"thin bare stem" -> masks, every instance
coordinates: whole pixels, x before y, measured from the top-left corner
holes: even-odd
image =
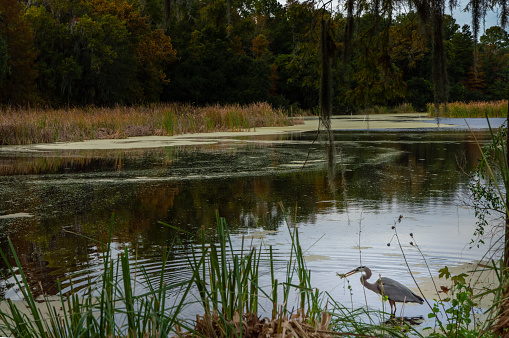
[[[433,308],[424,295],[423,291],[422,290],[416,280],[411,270],[407,259],[402,246],[398,235],[397,230],[396,224],[401,222],[401,220],[403,217],[402,214],[394,224],[393,229],[395,233],[396,238],[398,242],[399,247],[401,251],[406,265],[410,275],[412,278],[416,286],[423,297],[424,301],[426,302],[432,312]],[[445,333],[446,331],[441,322],[442,321],[438,321],[439,324],[441,328]]]

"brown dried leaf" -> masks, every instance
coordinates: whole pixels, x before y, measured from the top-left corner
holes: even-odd
[[[444,286],[440,286],[440,287],[443,293],[444,292],[445,294],[449,294],[447,293],[451,290],[450,289]]]

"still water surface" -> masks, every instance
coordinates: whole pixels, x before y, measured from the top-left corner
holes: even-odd
[[[156,277],[160,270],[163,247],[175,247],[177,236],[184,244],[184,248],[175,249],[165,275],[167,283],[176,283],[190,278],[186,265],[187,248],[195,242],[195,237],[183,235],[158,223],[162,221],[197,235],[203,225],[210,236],[214,235],[217,212],[226,219],[233,234],[233,245],[274,246],[278,259],[285,260],[290,250],[288,227],[297,226],[315,287],[327,292],[339,302],[359,306],[366,302],[358,278],[350,279],[353,295],[347,290],[347,283],[336,276],[336,272],[344,273],[362,264],[370,267],[374,273],[393,278],[409,286],[413,285],[391,227],[402,214],[402,221],[397,227],[408,261],[416,277],[427,275],[422,256],[408,242],[417,242],[434,272],[442,267],[480,259],[487,247],[468,249],[477,221],[469,204],[467,172],[476,164],[480,154],[472,133],[463,129],[368,131],[336,131],[335,137],[338,153],[333,184],[328,180],[324,145],[315,140],[316,132],[277,136],[222,138],[208,144],[153,149],[57,151],[10,151],[0,147],[0,248],[8,252],[7,235],[13,241],[35,291],[40,280],[46,293],[57,293],[56,279],[69,291],[69,275],[77,273],[74,284],[77,288],[87,286],[101,271],[101,255],[97,243],[89,239],[106,240],[113,212],[113,245],[115,254],[127,247],[137,259],[132,265],[143,266]],[[0,283],[0,296],[16,298],[16,291],[7,279]],[[408,305],[407,313],[416,315],[429,313],[423,306]],[[376,308],[380,302],[377,295],[367,293],[367,301]],[[479,130],[474,133],[480,140],[487,140],[488,132]],[[285,206],[287,221],[279,203]]]

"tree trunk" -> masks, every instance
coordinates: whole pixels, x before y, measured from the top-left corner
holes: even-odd
[[[335,169],[335,155],[334,138],[331,126],[332,104],[332,74],[331,63],[335,45],[330,35],[330,20],[322,17],[321,24],[320,52],[321,66],[320,92],[319,96],[320,112],[320,124],[326,129],[328,138],[327,156],[328,162],[328,174],[329,184],[332,190],[333,188],[334,177]]]
[[[441,104],[447,103],[448,95],[448,89],[449,83],[447,75],[445,50],[443,34],[444,33],[443,24],[445,5],[445,0],[435,0],[433,3],[432,12],[433,32],[432,36],[433,44],[433,65],[432,72],[434,87],[434,102],[437,121],[439,117],[439,108]]]
[[[329,20],[322,18],[321,23],[320,53],[321,68],[320,89],[319,100],[321,115],[320,117],[322,125],[328,130],[330,129],[330,119],[332,107],[332,85],[331,66],[330,37],[329,28],[330,24]]]
[[[354,10],[355,0],[348,0],[346,5],[347,11],[347,17],[345,27],[343,50],[343,61],[345,64],[350,61],[351,53],[352,48],[351,47],[354,29]]]

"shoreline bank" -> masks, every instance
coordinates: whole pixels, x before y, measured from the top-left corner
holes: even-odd
[[[303,124],[297,124],[290,126],[268,127],[259,127],[241,131],[225,131],[182,134],[170,136],[144,136],[121,138],[85,140],[86,141],[72,142],[42,143],[27,145],[0,146],[1,150],[8,151],[51,150],[74,150],[154,148],[177,146],[210,144],[217,143],[222,139],[229,138],[248,137],[308,132],[319,130],[319,117],[306,117]],[[454,127],[449,125],[430,123],[435,119],[427,118],[423,113],[410,113],[406,114],[352,115],[333,116],[331,120],[333,130],[354,130],[431,129]]]

